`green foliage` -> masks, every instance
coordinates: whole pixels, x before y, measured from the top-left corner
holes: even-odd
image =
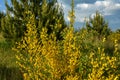
[[[0,34],[0,80],[22,80],[22,75],[19,69],[18,70],[18,66],[16,64],[15,54],[11,49],[10,47],[12,46],[8,44],[9,43],[5,41],[4,36],[3,38],[1,32]]]
[[[86,29],[81,29],[79,33],[74,33],[74,27],[72,26],[75,19],[71,19],[73,22],[70,22],[70,27],[64,29],[64,30],[61,35],[63,36],[63,39],[59,41],[58,39],[57,41],[56,33],[54,32],[48,35],[47,33],[48,29],[46,27],[42,27],[42,31],[40,33],[40,41],[39,39],[37,31],[38,27],[36,26],[35,25],[35,16],[30,10],[26,13],[30,15],[26,17],[28,23],[26,24],[27,28],[26,32],[23,34],[25,35],[20,42],[17,43],[17,47],[14,49],[17,53],[16,57],[17,59],[17,63],[19,67],[23,74],[24,80],[40,80],[38,79],[49,80],[78,80],[82,79],[93,80],[109,80],[118,79],[120,78],[119,71],[119,59],[118,42],[115,38],[114,41],[114,46],[113,44],[114,50],[114,55],[111,56],[106,53],[105,54],[104,43],[106,42],[106,38],[102,37],[102,39],[100,39],[93,34],[96,34],[96,31],[90,31],[93,33],[89,33]],[[57,22],[55,27],[58,26],[59,22]]]
[[[114,33],[111,33],[111,35],[109,35],[104,45],[106,53],[110,53],[108,54],[112,55],[114,54],[114,40],[117,40],[118,44],[120,44],[120,33],[116,32],[112,32]],[[120,52],[120,45],[118,45],[118,52]]]
[[[105,36],[105,37],[109,35],[111,31],[110,30],[108,27],[108,23],[105,21],[103,16],[97,11],[94,17],[93,18],[91,17],[90,16],[89,21],[86,21],[86,26],[87,30],[91,32],[91,30],[96,31],[98,33],[99,37],[104,36]]]
[[[11,0],[12,5],[11,6],[6,2],[7,13],[5,18],[3,19],[2,24],[2,25],[4,36],[7,40],[12,41],[13,41],[13,43],[20,40],[22,36],[23,38],[24,34],[25,30],[26,32],[26,22],[27,24],[26,17],[27,15],[24,13],[29,10],[30,11],[35,15],[35,25],[36,25],[38,29],[37,30],[37,31],[40,35],[40,32],[42,28],[42,27],[46,27],[48,30],[48,34],[52,33],[54,31],[56,33],[57,39],[61,39],[60,33],[62,32],[62,31],[66,26],[64,18],[64,15],[61,7],[57,5],[56,6],[57,2],[56,0],[49,0],[51,1],[45,0],[25,0],[27,1],[19,0],[20,1],[16,0]],[[54,27],[58,22],[63,26],[60,27]],[[39,34],[38,36],[40,36]]]
[[[22,30],[17,26],[16,25],[13,20],[14,20],[13,16],[12,18],[9,12],[6,13],[7,16],[4,17],[1,22],[2,26],[2,32],[5,39],[6,37],[6,41],[11,43],[11,46],[14,42],[15,41],[20,39],[20,35],[18,34],[22,34],[22,32],[24,30]],[[20,32],[18,31],[22,31]]]
[[[76,39],[74,36],[73,32],[73,27],[70,27],[69,30],[65,29],[66,33],[63,37],[65,39],[61,42],[63,46],[63,47],[58,44],[59,42],[56,37],[54,32],[49,35],[47,33],[47,28],[42,28],[42,31],[40,37],[41,37],[41,41],[38,40],[37,35],[37,29],[35,25],[35,16],[32,14],[28,12],[31,16],[27,17],[28,23],[26,26],[27,26],[27,31],[26,29],[25,35],[22,39],[22,41],[17,44],[17,48],[14,49],[17,51],[16,59],[17,57],[17,64],[18,64],[20,68],[23,73],[24,79],[26,80],[30,80],[30,79],[34,80],[45,79],[55,80],[53,79],[69,79],[69,77],[75,77],[78,75],[74,73],[76,68],[78,64],[77,58],[78,59],[79,57],[79,46],[76,46]]]
[[[69,13],[70,21],[70,25],[67,27],[63,29],[62,27],[64,27],[63,23],[61,23],[60,18],[56,18],[55,16],[51,14],[49,20],[48,18],[47,9],[44,9],[48,6],[47,0],[44,0],[41,6],[40,10],[43,12],[39,13],[41,18],[36,17],[35,10],[36,12],[39,6],[35,6],[35,4],[37,4],[43,1],[39,0],[30,0],[31,6],[28,6],[27,1],[21,0],[20,1],[22,6],[22,2],[26,6],[25,10],[27,10],[23,12],[22,26],[25,26],[23,33],[24,36],[16,43],[15,48],[12,49],[16,51],[16,55],[14,51],[11,51],[10,45],[7,43],[2,35],[0,35],[0,79],[5,79],[20,80],[18,79],[25,80],[79,80],[83,79],[88,80],[119,80],[120,78],[120,68],[119,70],[120,64],[120,47],[119,36],[120,36],[119,32],[112,33],[108,36],[104,31],[99,25],[104,25],[105,30],[109,29],[103,24],[104,20],[100,17],[100,14],[96,16],[100,18],[92,18],[96,20],[91,22],[93,23],[89,23],[91,27],[87,27],[87,29],[83,28],[76,32],[74,32],[74,23],[75,19],[74,10],[74,0],[72,0],[72,4],[71,5],[72,7],[70,12]],[[16,19],[17,21],[17,16],[11,16],[9,11],[8,11],[6,17],[2,18],[2,24],[4,24],[9,27],[5,27],[14,30],[8,30],[12,32],[8,32],[12,37],[11,40],[15,41],[14,39],[19,36],[17,35],[20,33],[16,33],[17,28],[20,26],[16,27],[14,26],[19,24],[16,22],[17,23],[11,22]],[[16,1],[12,0],[12,4],[15,6],[19,5]],[[60,33],[59,36],[63,37],[61,38],[63,39],[58,39],[58,33]],[[54,19],[54,24],[52,24],[50,19]],[[6,30],[4,26],[2,29],[7,32],[7,29]],[[19,10],[20,5],[17,9],[17,6],[15,9],[19,11]],[[13,15],[20,15],[19,13],[15,12],[16,14]],[[93,24],[98,26],[99,27],[93,26],[95,27],[91,26]],[[12,28],[9,22],[13,24]],[[15,33],[13,37],[11,33]],[[9,10],[13,9],[9,7]],[[20,70],[19,72],[18,67],[18,65]],[[52,3],[49,5],[53,5]],[[46,20],[46,22],[43,21]],[[50,26],[50,28],[47,27]],[[42,18],[43,20],[40,19]],[[5,37],[5,32],[4,35]]]
[[[9,68],[5,66],[7,65],[1,65],[0,63],[0,80],[23,80],[21,73],[18,68]]]
[[[1,24],[2,18],[6,17],[4,16],[6,15],[2,12],[0,12],[0,31],[1,33],[2,29],[1,25],[2,26]]]
[[[119,33],[120,33],[120,29],[117,29],[116,32]]]

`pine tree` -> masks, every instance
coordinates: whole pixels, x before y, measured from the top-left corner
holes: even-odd
[[[62,30],[66,27],[66,24],[64,19],[64,15],[62,9],[62,8],[57,5],[56,6],[57,2],[56,0],[25,0],[27,1],[21,0],[11,0],[11,5],[12,3],[11,7],[6,1],[6,5],[8,14],[6,16],[5,20],[2,21],[7,23],[3,23],[3,27],[4,37],[8,39],[8,40],[12,40],[12,39],[16,41],[22,37],[23,35],[24,37],[24,33],[26,30],[26,22],[27,22],[25,18],[26,18],[25,15],[25,11],[29,11],[28,10],[32,12],[35,16],[35,22],[37,27],[38,33],[41,31],[42,27],[46,27],[48,30],[48,32],[46,33],[51,34],[54,30],[56,33],[56,35],[58,39],[62,39],[61,38],[60,34]],[[61,23],[55,27],[53,26],[57,23]],[[9,24],[9,29],[7,25],[7,24]],[[54,18],[53,16],[54,14]]]
[[[98,37],[102,36],[106,36],[109,35],[111,31],[108,27],[108,23],[104,20],[104,18],[97,10],[96,13],[94,17],[93,18],[91,17],[90,16],[89,21],[86,21],[86,27],[88,31],[94,30],[92,31],[98,32],[96,33],[100,36]]]
[[[1,29],[1,22],[3,17],[4,19],[5,15],[3,12],[0,12],[0,33],[2,30],[1,31],[2,27]]]
[[[15,22],[14,24],[14,19],[8,11],[7,11],[6,15],[3,19],[2,17],[1,23],[2,31],[4,38],[6,38],[7,42],[11,43],[12,45],[16,40],[20,40],[20,35],[18,34],[22,34],[20,32],[20,28],[16,26]],[[22,30],[21,29],[21,31],[22,31]]]
[[[120,29],[118,29],[117,28],[116,33],[120,33]]]

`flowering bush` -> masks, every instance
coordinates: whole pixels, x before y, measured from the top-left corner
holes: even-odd
[[[83,79],[92,80],[118,80],[120,79],[119,70],[120,62],[119,64],[120,59],[118,49],[118,45],[117,40],[115,40],[114,45],[114,55],[110,56],[106,53],[105,53],[103,45],[107,39],[103,38],[103,41],[95,39],[94,40],[94,36],[91,32],[90,36],[86,29],[81,32],[76,34],[74,33],[74,29],[72,25],[70,25],[70,27],[65,28],[61,35],[64,38],[61,40],[57,40],[55,32],[52,33],[48,35],[47,32],[48,31],[46,27],[43,27],[40,33],[40,37],[38,37],[37,27],[35,25],[35,16],[29,11],[25,13],[30,15],[26,18],[28,22],[27,27],[27,31],[26,31],[24,36],[21,41],[17,43],[17,47],[13,49],[17,51],[16,57],[17,59],[17,65],[19,65],[20,69],[21,70],[23,74],[24,80],[79,80]],[[56,27],[58,26],[60,27],[61,26],[59,22],[57,24],[56,22]],[[73,24],[74,21],[73,20],[71,24]]]

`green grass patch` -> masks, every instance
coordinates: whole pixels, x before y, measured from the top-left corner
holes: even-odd
[[[18,68],[18,66],[16,64],[15,51],[14,53],[11,49],[11,45],[6,42],[4,38],[3,38],[1,34],[0,35],[0,80],[24,80],[22,78],[22,74]]]

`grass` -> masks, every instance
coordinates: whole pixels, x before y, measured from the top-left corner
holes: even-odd
[[[22,80],[21,72],[19,71],[18,66],[17,67],[15,60],[16,62],[15,57],[15,53],[11,50],[10,46],[11,47],[5,40],[0,32],[0,80]]]

